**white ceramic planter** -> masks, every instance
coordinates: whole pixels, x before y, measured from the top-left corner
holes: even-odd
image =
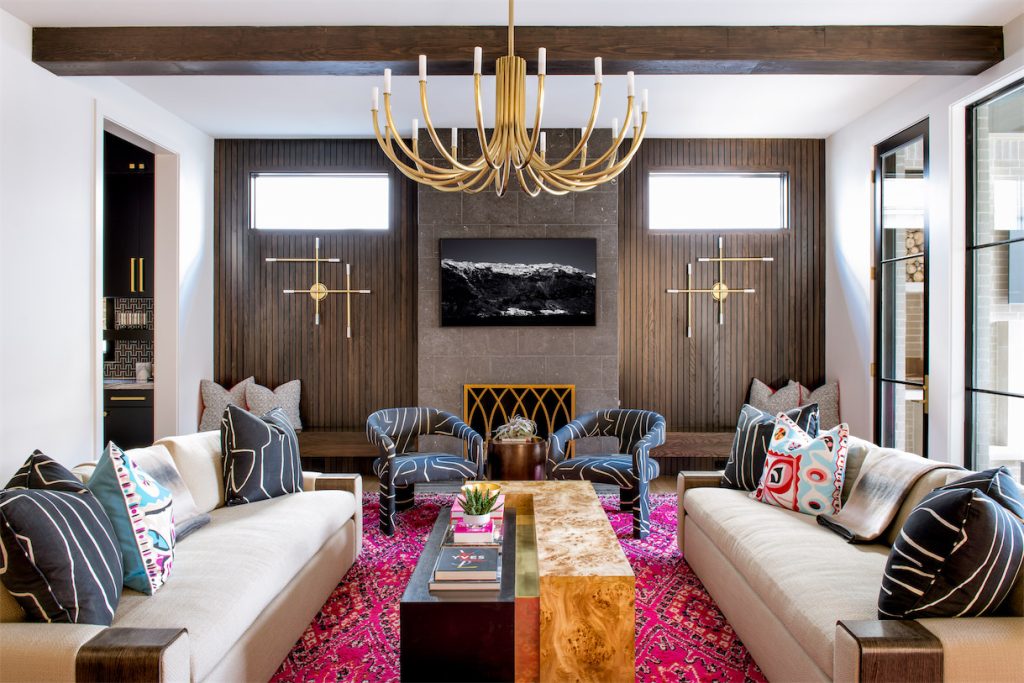
[[[471,515],[465,514],[463,518],[465,522],[468,526],[481,527],[485,525],[490,519],[490,513],[480,515]]]

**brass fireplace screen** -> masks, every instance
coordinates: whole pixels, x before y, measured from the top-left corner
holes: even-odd
[[[464,389],[464,419],[467,424],[488,440],[494,429],[509,421],[514,415],[521,415],[536,422],[538,435],[545,440],[551,433],[575,418],[575,385],[563,384],[554,385],[482,384],[465,384]]]

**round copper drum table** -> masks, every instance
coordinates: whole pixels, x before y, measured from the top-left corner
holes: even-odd
[[[541,481],[545,479],[545,465],[547,445],[546,440],[538,439],[531,442],[513,442],[489,441],[487,445],[487,470],[488,478],[492,480],[532,480]]]

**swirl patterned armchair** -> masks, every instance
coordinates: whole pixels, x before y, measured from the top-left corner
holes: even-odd
[[[650,532],[648,486],[659,474],[659,465],[649,454],[651,449],[665,443],[666,421],[660,414],[650,411],[630,409],[610,409],[589,413],[576,418],[550,436],[546,467],[550,479],[578,479],[618,486],[620,490],[620,509],[633,511],[633,537],[639,539],[645,538]],[[584,455],[566,459],[567,444],[577,438],[612,436],[619,439],[619,454]]]
[[[374,471],[379,480],[379,520],[381,531],[389,536],[394,534],[396,510],[410,508],[414,502],[414,488],[416,483],[482,478],[484,465],[484,439],[454,414],[434,408],[423,407],[380,409],[367,417],[366,432],[368,440],[377,447],[382,455],[373,462]],[[423,435],[445,435],[461,439],[468,443],[468,459],[458,454],[408,452],[416,446],[416,438]]]

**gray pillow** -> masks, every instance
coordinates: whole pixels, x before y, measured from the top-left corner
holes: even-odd
[[[817,403],[819,407],[822,432],[833,428],[841,422],[839,383],[835,381],[823,385],[812,391],[809,387],[800,386],[801,394],[801,405],[809,403]]]
[[[201,380],[200,388],[204,409],[200,420],[199,431],[208,431],[219,430],[223,414],[228,405],[235,405],[246,409],[246,387],[254,383],[254,377],[248,377],[237,384],[229,390],[210,380]]]
[[[179,542],[188,535],[210,522],[211,518],[209,514],[200,512],[192,495],[176,467],[169,452],[163,446],[153,446],[146,448],[133,449],[126,452],[132,462],[160,484],[171,491],[176,542]]]
[[[779,413],[795,409],[801,405],[801,388],[799,384],[791,380],[786,386],[774,391],[766,384],[755,378],[752,382],[748,404],[758,409],[775,415]]]
[[[302,430],[299,408],[301,381],[297,379],[281,385],[275,389],[271,390],[254,382],[248,385],[245,390],[245,398],[249,411],[258,416],[265,415],[275,408],[282,408],[293,429],[297,432]]]

